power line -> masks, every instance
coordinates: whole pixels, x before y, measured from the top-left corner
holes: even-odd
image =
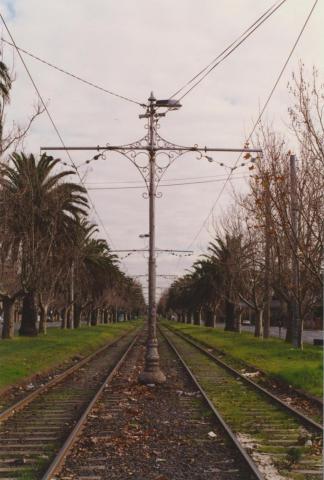
[[[183,90],[193,82],[199,77],[200,77],[178,100],[180,101],[186,96],[207,77],[210,73],[232,53],[248,38],[269,18],[288,0],[281,0],[278,5],[278,2],[271,7],[262,15],[247,29],[233,42],[222,52],[208,65],[197,74],[188,82],[170,97],[171,99]]]
[[[315,0],[315,1],[294,43],[286,60],[266,101],[259,115],[257,120],[254,125],[251,132],[248,137],[247,142],[250,140],[266,109],[279,82],[300,39],[309,21],[318,1],[319,0]],[[189,249],[199,236],[208,221],[225,189],[226,186],[230,179],[232,174],[232,169],[228,175],[228,176],[208,214],[192,241],[188,246]],[[237,159],[235,164],[236,166],[241,156],[241,153]]]
[[[227,174],[221,174],[219,175],[207,175],[203,176],[185,177],[170,178],[165,180],[165,182],[174,181],[191,180],[216,178],[223,179],[227,178]],[[142,184],[142,180],[123,180],[117,181],[92,182],[86,182],[86,185],[102,185],[121,184],[134,184],[132,183]]]
[[[63,139],[43,98],[31,74],[17,46],[1,12],[0,13],[0,17],[11,40],[12,44],[15,48],[22,63],[33,86],[43,107],[46,112],[49,119],[64,149],[66,149],[66,147]],[[112,241],[107,231],[87,190],[85,186],[82,178],[78,171],[77,167],[68,150],[66,150],[66,154],[67,154],[80,180],[81,185],[84,187],[89,200],[90,204],[98,219],[106,235],[108,241],[114,246]]]
[[[207,180],[201,181],[187,182],[177,183],[163,184],[159,184],[159,188],[164,187],[169,187],[187,185],[201,184],[212,183],[220,182],[224,180],[224,178],[220,178],[222,179]],[[89,190],[119,190],[138,189],[142,189],[147,187],[143,184],[142,186],[134,186],[112,187],[91,187],[87,189]],[[250,178],[249,174],[244,176],[237,176],[232,179],[238,180],[246,178]]]
[[[20,51],[34,59],[58,71],[79,81],[98,90],[102,91],[108,94],[140,106],[145,107],[145,105],[128,97],[118,94],[96,84],[90,81],[84,79],[77,75],[67,71],[62,68],[55,65],[18,46],[14,42],[12,43],[3,38],[1,38],[2,41],[9,45],[13,47],[18,51]]]

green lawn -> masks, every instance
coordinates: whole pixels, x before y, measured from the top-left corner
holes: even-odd
[[[301,389],[317,397],[322,397],[323,391],[323,352],[321,348],[305,344],[303,352],[293,348],[292,346],[279,339],[273,338],[262,340],[255,338],[250,332],[243,332],[240,334],[232,332],[224,332],[223,330],[184,324],[173,322],[165,322],[174,328],[181,330],[181,332],[205,344],[219,349],[229,354],[234,358],[255,366],[269,375],[276,378],[284,381],[296,388]]]
[[[48,328],[48,335],[40,335],[37,337],[16,337],[12,340],[0,341],[0,391],[4,388],[36,373],[46,372],[52,368],[70,360],[74,355],[85,355],[91,353],[105,344],[114,341],[116,338],[139,325],[139,322],[134,321],[89,327],[84,326],[75,330],[65,330],[63,331],[59,328]]]

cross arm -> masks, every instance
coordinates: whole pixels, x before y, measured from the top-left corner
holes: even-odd
[[[200,147],[196,146],[190,147],[177,147],[179,146],[169,147],[170,146],[162,147],[137,146],[133,146],[127,145],[121,146],[115,145],[117,146],[108,145],[110,146],[101,146],[77,146],[57,147],[53,146],[45,147],[40,147],[41,151],[85,151],[116,151],[143,150],[165,151],[202,152],[226,152],[249,153],[257,153],[262,154],[262,150],[258,149],[242,148],[244,149],[236,148],[226,148]]]

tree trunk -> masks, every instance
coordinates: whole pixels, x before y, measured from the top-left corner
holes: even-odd
[[[35,292],[28,292],[23,299],[21,327],[20,325],[19,334],[21,336],[37,336],[38,332],[37,331],[37,310],[35,302]]]
[[[92,310],[91,313],[91,326],[96,326],[98,323],[98,317],[97,310]]]
[[[299,344],[301,349],[303,349],[303,335],[304,323],[304,319],[300,316],[299,322],[299,326],[300,328],[298,334],[298,338]]]
[[[201,323],[201,315],[199,310],[197,311],[195,311],[194,314],[194,324],[196,325],[200,325]]]
[[[82,309],[80,305],[81,304],[75,303],[74,308],[74,315],[73,324],[74,328],[79,328],[81,323],[81,319]]]
[[[259,338],[263,338],[263,309],[258,309],[256,310],[256,314],[255,329],[254,336]]]
[[[74,321],[72,317],[73,313],[73,311],[72,304],[67,310],[67,328],[69,329],[73,329],[74,325],[73,324]]]
[[[225,303],[225,326],[224,330],[227,331],[236,331],[235,328],[235,305],[234,303],[229,301],[230,300],[226,300]]]
[[[46,305],[42,305],[40,302],[40,314],[39,329],[39,333],[46,334],[47,334],[47,318],[48,306]]]
[[[271,322],[270,324],[271,316],[271,309],[270,311],[271,298],[269,294],[269,298],[266,299],[264,314],[264,338],[269,338],[270,334],[270,328]]]
[[[241,333],[242,321],[242,315],[243,313],[241,309],[238,313],[237,311],[237,318],[236,327],[236,331],[239,333]]]
[[[4,297],[2,300],[3,308],[3,322],[2,335],[2,339],[12,339],[14,335],[14,300],[8,297]]]
[[[288,302],[287,304],[286,329],[286,334],[285,341],[288,343],[292,343],[292,311],[291,306]]]
[[[113,323],[116,323],[118,320],[118,313],[117,306],[116,306],[113,313]]]
[[[241,309],[236,309],[234,313],[235,313],[234,318],[234,326],[233,330],[236,332],[240,333],[241,331],[241,321],[242,313]]]
[[[61,329],[66,329],[67,327],[67,320],[68,310],[69,309],[65,308],[63,310],[62,308],[61,317]]]
[[[214,316],[214,312],[212,310],[208,309],[205,313],[205,326],[210,327],[215,327]]]
[[[14,312],[14,324],[16,325],[19,321],[19,306],[17,306]]]

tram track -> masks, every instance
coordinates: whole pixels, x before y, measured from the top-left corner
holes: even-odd
[[[110,385],[102,394],[83,428],[83,432],[67,457],[61,470],[51,479],[96,480],[124,480],[129,477],[138,480],[150,479],[185,480],[259,480],[263,479],[245,452],[224,435],[223,431],[209,406],[164,338],[159,334],[160,363],[167,376],[166,384],[146,386],[138,384],[138,375],[143,367],[144,353],[143,341],[139,340],[129,353]]]
[[[139,333],[134,330],[119,338],[115,341],[101,348],[52,380],[8,408],[0,414],[0,480],[33,480],[49,478],[51,472],[59,460],[63,443],[65,451],[73,441],[82,425],[82,421],[104,387],[112,378],[126,354],[133,344]]]
[[[144,366],[144,331],[127,334],[112,344],[81,362],[81,368],[72,367],[71,373],[30,395],[23,405],[13,406],[0,416],[0,480],[59,480],[63,479],[84,480],[164,479],[221,480],[320,480],[323,472],[319,451],[322,429],[313,420],[305,418],[288,406],[276,401],[263,389],[228,366],[224,367],[212,354],[192,341],[162,326],[159,333],[161,364],[167,375],[167,384],[146,387],[138,384],[138,373]]]
[[[252,461],[256,464],[262,478],[266,478],[306,480],[320,480],[323,475],[323,467],[320,452],[323,430],[319,424],[285,403],[280,399],[220,360],[204,348],[172,329],[164,327],[160,330],[191,376],[223,425],[224,429],[229,428],[229,436],[234,435],[234,441],[238,442]]]
[[[323,424],[323,403],[322,399],[313,396],[301,390],[296,389],[282,381],[269,376],[261,369],[238,358],[233,357],[228,353],[216,347],[195,338],[190,335],[179,330],[172,325],[168,324],[167,327],[205,350],[212,357],[220,361],[225,366],[232,367],[238,375],[252,380],[252,382],[258,385],[274,395],[278,399],[282,400],[283,403],[288,405],[303,415],[313,420],[318,424]]]

